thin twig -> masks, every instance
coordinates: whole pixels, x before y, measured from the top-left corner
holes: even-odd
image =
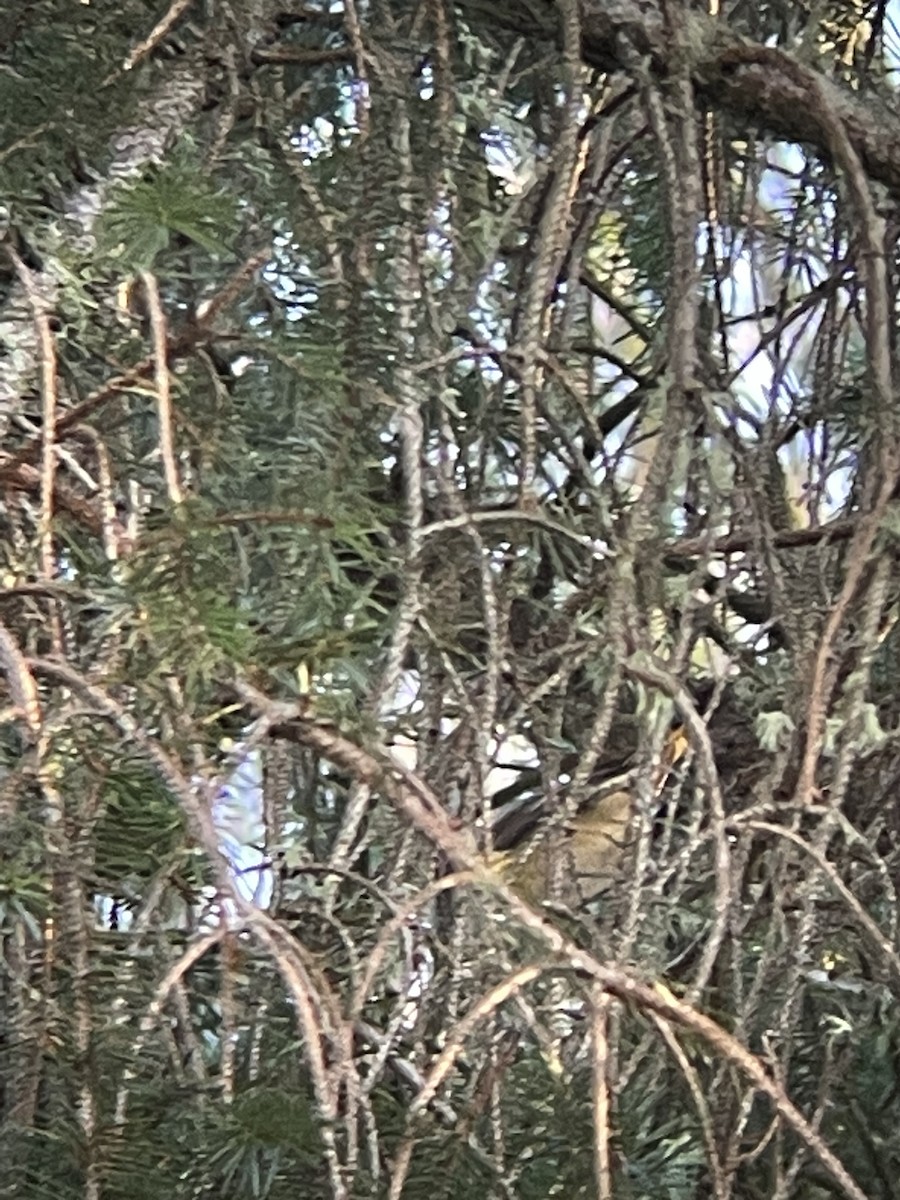
[[[12,246],[6,246],[7,252],[28,299],[37,335],[40,355],[40,386],[42,403],[41,448],[41,511],[39,537],[42,576],[48,580],[56,574],[52,531],[56,459],[55,448],[57,432],[57,360],[55,343],[50,325],[47,303],[41,292],[34,274]]]
[[[147,38],[135,45],[126,57],[122,65],[124,71],[130,71],[159,45],[194,1],[192,0],[174,0],[168,10],[153,28]]]
[[[170,376],[167,358],[168,342],[167,324],[156,277],[152,272],[144,270],[141,274],[149,313],[153,344],[154,369],[159,435],[159,448],[169,500],[174,507],[180,505],[184,499],[176,458]]]
[[[594,1157],[598,1200],[612,1200],[613,1195],[610,1147],[611,1127],[611,1103],[609,1079],[609,1012],[612,1001],[610,996],[600,988],[595,988],[592,995],[592,1044]]]

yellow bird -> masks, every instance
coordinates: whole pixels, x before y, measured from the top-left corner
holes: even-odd
[[[629,840],[634,800],[634,770],[607,780],[575,815],[555,829],[547,829],[543,818],[548,815],[546,805],[540,806],[529,826],[511,838],[504,836],[502,821],[496,830],[498,843],[509,847],[492,852],[488,857],[491,867],[526,900],[537,905],[554,892],[562,902],[572,905],[584,903],[598,896],[619,878]],[[669,735],[654,785],[655,793],[661,792],[674,764],[686,753],[688,742],[683,728],[679,727]]]

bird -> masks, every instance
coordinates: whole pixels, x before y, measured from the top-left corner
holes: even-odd
[[[545,800],[526,806],[526,811],[502,814],[492,831],[494,847],[487,855],[488,865],[526,901],[539,905],[551,897],[571,906],[582,906],[602,895],[619,878],[629,844],[636,791],[637,768],[627,766],[601,781],[579,810],[554,828],[547,825],[552,810]],[[652,788],[660,794],[675,764],[684,756],[689,744],[684,728],[679,726],[669,733]]]

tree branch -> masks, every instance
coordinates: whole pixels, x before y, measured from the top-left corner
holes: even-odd
[[[724,21],[682,7],[678,17],[686,26],[679,52],[687,56],[691,81],[698,104],[735,115],[743,125],[756,121],[772,135],[815,146],[823,158],[831,159],[828,139],[817,108],[799,74],[803,69],[792,56],[775,48],[759,45],[734,32]],[[623,47],[631,46],[647,59],[650,74],[663,79],[673,73],[673,45],[661,14],[638,0],[586,0],[582,21],[582,58],[588,65],[602,71],[625,70]],[[823,76],[810,70],[828,101],[829,110],[839,119],[868,176],[884,185],[894,195],[900,197],[900,123],[880,99],[867,100],[836,86]],[[518,3],[489,4],[484,0],[457,0],[457,6],[467,14],[478,15],[483,28],[492,26],[541,42],[557,39],[557,24],[550,4],[545,17]]]

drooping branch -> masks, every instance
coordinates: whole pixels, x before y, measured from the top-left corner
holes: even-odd
[[[754,122],[775,136],[814,146],[824,159],[830,158],[828,140],[806,74],[828,96],[828,108],[842,124],[869,177],[900,198],[900,123],[881,101],[864,99],[836,86],[813,69],[800,66],[788,53],[755,43],[732,30],[725,22],[679,5],[678,21],[684,23],[685,35],[677,53],[687,55],[687,64],[697,102],[734,116],[744,125]],[[603,71],[623,70],[628,51],[640,53],[653,76],[666,77],[675,70],[675,50],[659,8],[633,0],[587,0],[582,19],[582,56],[587,65]],[[489,4],[482,0],[456,0],[462,13],[478,18],[481,31],[494,27],[541,42],[559,37],[559,25],[551,5],[545,6],[546,15],[536,13],[537,5]]]
[[[559,928],[497,878],[477,853],[470,831],[458,828],[436,795],[414,772],[383,759],[333,727],[316,723],[304,713],[301,706],[274,701],[247,683],[238,681],[235,691],[255,715],[266,720],[273,736],[287,738],[313,749],[352,774],[356,780],[378,788],[400,813],[449,858],[455,868],[472,872],[475,880],[493,888],[518,922],[539,938],[560,963],[560,970],[574,970],[591,979],[598,987],[626,1003],[671,1022],[701,1038],[769,1098],[779,1115],[824,1167],[846,1195],[857,1200],[865,1200],[865,1195],[838,1158],[790,1099],[781,1084],[747,1048],[719,1024],[660,984],[648,984],[617,964],[603,963],[569,939]],[[445,1063],[439,1057],[416,1101],[417,1108],[426,1104],[436,1089]],[[454,1054],[463,1049],[459,1041],[454,1044]]]

